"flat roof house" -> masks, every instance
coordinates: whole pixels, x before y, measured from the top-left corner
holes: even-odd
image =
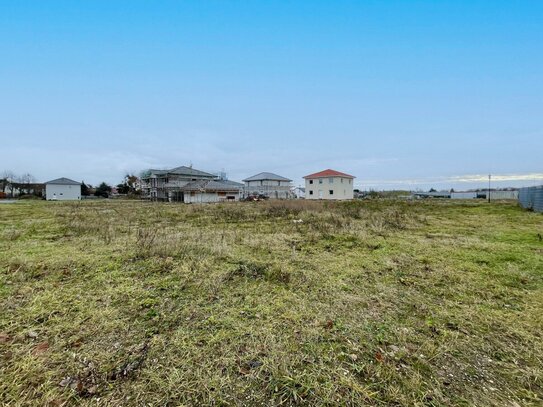
[[[49,181],[45,183],[45,192],[46,200],[81,200],[81,183],[67,178],[62,177],[54,180]]]
[[[353,181],[355,177],[351,175],[331,169],[325,170],[305,176],[305,198],[308,199],[335,200],[346,200],[353,199]]]
[[[286,199],[295,198],[292,189],[291,180],[285,177],[269,172],[263,172],[242,180],[245,183],[244,196],[257,195],[264,195],[272,199]]]

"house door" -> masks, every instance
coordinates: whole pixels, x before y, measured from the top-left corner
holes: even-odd
[[[184,202],[184,193],[181,191],[176,191],[172,193],[173,195],[173,201],[176,202]]]
[[[318,197],[319,199],[323,199],[323,192],[324,191],[320,190],[318,192]]]

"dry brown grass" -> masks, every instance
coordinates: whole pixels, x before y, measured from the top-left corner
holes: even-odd
[[[538,405],[542,404],[543,246],[537,235],[543,232],[543,217],[508,204],[379,201],[331,203],[304,201],[281,201],[212,205],[187,205],[122,202],[59,203],[29,202],[3,206],[0,224],[0,402],[5,405],[399,405]]]

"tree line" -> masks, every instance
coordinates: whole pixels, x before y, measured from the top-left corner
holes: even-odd
[[[21,175],[16,175],[13,171],[5,170],[1,173],[0,180],[0,189],[3,196],[7,196],[9,191],[9,196],[25,194],[29,195],[37,193],[41,196],[43,187],[36,183],[36,179],[31,173],[25,173]]]
[[[122,182],[116,185],[116,189],[118,194],[127,195],[140,195],[139,186],[139,178],[132,174],[126,174]],[[113,189],[110,185],[105,182],[100,183],[99,185],[94,188],[90,185],[85,184],[85,182],[82,182],[82,195],[87,196],[92,195],[106,198],[110,196]]]
[[[4,170],[0,176],[0,197],[11,197],[27,195],[33,195],[39,197],[44,197],[44,184],[37,182],[35,177],[29,173],[25,173],[19,176],[10,170]],[[122,182],[116,185],[117,193],[124,195],[139,195],[139,178],[133,174],[126,174]],[[105,182],[102,182],[95,187],[82,181],[81,192],[81,196],[89,196],[108,197],[111,195],[113,188]]]

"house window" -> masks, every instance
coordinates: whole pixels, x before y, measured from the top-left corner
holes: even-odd
[[[329,195],[333,195],[334,190],[333,192],[333,190],[329,190]]]
[[[313,191],[311,189],[309,192],[309,195],[313,195]]]
[[[319,178],[319,184],[322,184],[323,183],[323,179],[321,178]]]
[[[342,184],[344,180],[343,178],[340,179],[341,181]]]
[[[351,184],[351,181],[353,180],[349,179],[349,184]]]
[[[334,180],[335,179],[331,177],[330,179],[329,177],[329,183],[332,184]]]
[[[309,184],[313,184],[313,180],[309,180]]]

